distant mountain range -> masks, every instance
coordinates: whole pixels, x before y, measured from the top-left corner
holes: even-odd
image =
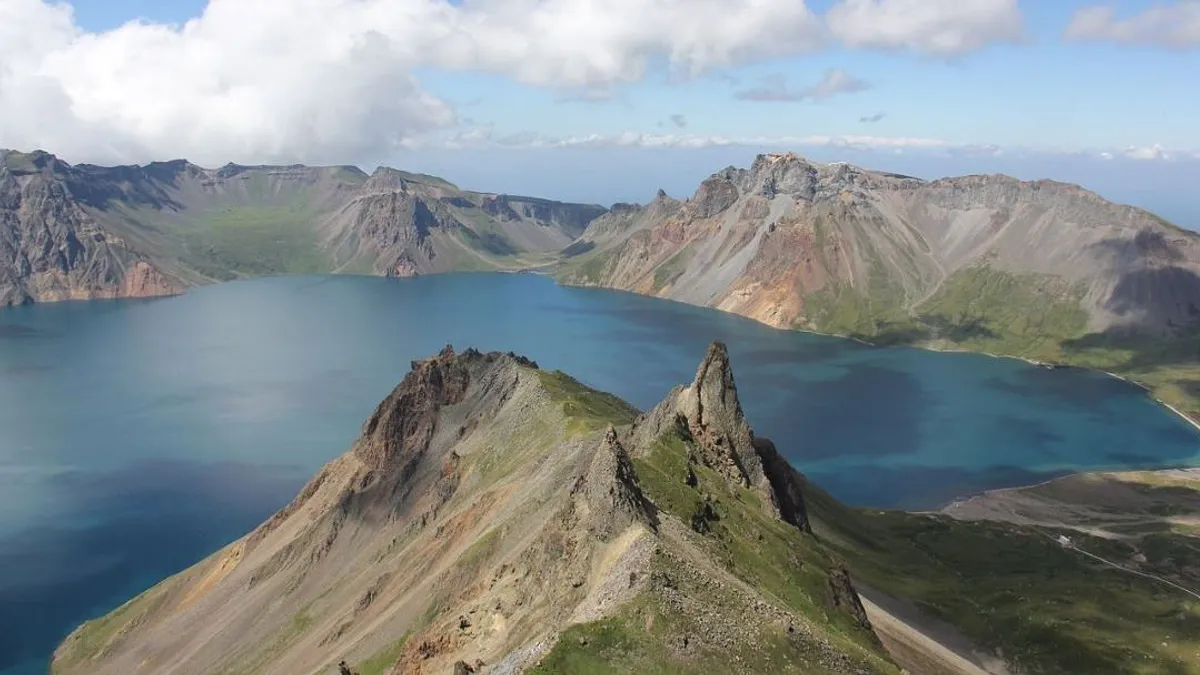
[[[183,160],[130,167],[71,166],[44,152],[0,152],[0,306],[39,301],[171,294],[202,283],[264,274],[338,272],[400,276],[466,270],[543,268],[563,283],[617,288],[732,311],[776,326],[843,335],[868,341],[979,351],[1112,370],[1144,382],[1166,401],[1200,417],[1200,236],[1137,208],[1114,204],[1076,185],[987,174],[928,181],[841,164],[816,164],[790,153],[760,155],[749,169],[729,167],[713,175],[686,201],[660,194],[648,204],[588,205],[466,191],[440,178],[382,168],[369,176],[355,167],[242,166],[202,169]]]
[[[381,168],[369,176],[355,167],[239,166],[205,169],[182,160],[138,166],[104,167],[68,164],[47,153],[0,152],[0,306],[54,300],[150,296],[176,293],[190,286],[247,276],[285,273],[346,272],[399,276],[450,271],[496,269],[520,264],[568,246],[596,216],[606,213],[603,207],[466,191],[435,177]]]

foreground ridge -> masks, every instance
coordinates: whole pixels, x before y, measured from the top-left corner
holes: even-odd
[[[292,502],[246,536],[72,633],[54,653],[55,675],[157,673],[323,674],[345,669],[360,675],[448,673],[769,673],[982,675],[1024,672],[1196,674],[1191,651],[1200,650],[1200,617],[1186,597],[1167,597],[1149,581],[1100,565],[1059,545],[1051,529],[1000,522],[962,522],[943,515],[859,511],[842,506],[794,470],[770,441],[755,436],[742,409],[726,345],[712,344],[689,385],[677,387],[647,413],[515,354],[447,348],[418,362],[369,417],[350,450],[321,469]],[[1076,546],[1112,561],[1123,555],[1110,543],[1072,532]],[[1089,612],[1094,603],[1127,608],[1120,616]],[[1161,566],[1158,549],[1147,548],[1146,564]]]
[[[647,415],[518,355],[446,349],[419,362],[368,418],[351,450],[322,469],[291,503],[246,537],[140,596],[106,619],[84,625],[63,643],[55,657],[55,673],[209,672],[314,673],[331,671],[340,661],[359,673],[566,672],[579,660],[621,664],[620,669],[726,667],[754,673],[820,663],[825,672],[898,672],[873,632],[847,572],[822,553],[807,521],[798,477],[767,441],[755,438],[744,418],[725,345],[711,346],[690,386],[678,388]],[[796,573],[812,579],[811,593],[796,595],[785,587]],[[619,645],[604,645],[602,636],[618,636]]]

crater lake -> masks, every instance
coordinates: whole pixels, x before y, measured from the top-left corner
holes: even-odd
[[[690,382],[709,342],[727,342],[747,416],[757,434],[771,438],[796,467],[850,505],[933,509],[956,497],[990,488],[1032,483],[1073,471],[1189,465],[1200,456],[1200,434],[1133,386],[1100,373],[1069,369],[1049,370],[1013,360],[903,348],[874,348],[846,340],[773,329],[730,314],[623,293],[563,287],[536,275],[463,274],[402,279],[355,277],[281,277],[221,284],[172,298],[36,305],[0,311],[0,674],[43,675],[52,649],[69,631],[240,536],[288,502],[319,466],[348,449],[372,409],[406,374],[412,360],[432,355],[444,346],[517,352],[646,409],[676,385]]]

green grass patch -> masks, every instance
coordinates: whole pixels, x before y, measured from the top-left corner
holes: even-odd
[[[919,308],[922,321],[931,327],[934,338],[947,339],[967,349],[1050,360],[1063,358],[1062,342],[1083,335],[1087,328],[1088,315],[1081,305],[1084,290],[1052,275],[1015,274],[993,268],[986,264],[978,264],[952,274],[933,297]]]
[[[814,619],[815,623],[826,627],[830,641],[839,649],[877,667],[884,662],[875,650],[869,634],[855,626],[850,617],[834,607],[828,588],[829,571],[837,564],[819,541],[775,517],[766,510],[756,492],[731,484],[721,475],[697,462],[690,466],[697,479],[695,487],[687,484],[689,443],[681,431],[671,431],[658,441],[646,456],[633,459],[640,483],[647,496],[661,509],[689,523],[707,499],[716,511],[717,519],[709,524],[710,531],[699,540],[710,557],[724,566],[728,571],[788,608]]]
[[[320,251],[312,215],[300,204],[292,206],[270,207],[233,207],[207,212],[193,226],[184,231],[188,262],[203,274],[219,280],[268,275],[320,273],[329,271],[330,263]]]
[[[655,268],[654,277],[654,289],[660,290],[672,284],[682,275],[693,255],[693,245],[689,243]]]
[[[570,420],[572,432],[588,432],[604,429],[608,424],[621,425],[632,423],[639,413],[637,409],[615,396],[589,388],[561,371],[537,371],[541,384],[553,400],[562,404],[563,413]]]
[[[384,675],[389,672],[399,658],[409,638],[409,632],[405,635],[365,660],[355,665],[352,670],[360,675]]]
[[[630,672],[645,675],[710,675],[714,673],[794,673],[808,675],[841,675],[845,673],[897,673],[898,669],[887,664],[852,661],[840,667],[828,664],[814,644],[806,636],[786,634],[782,630],[741,628],[746,643],[727,650],[702,642],[703,626],[693,618],[666,608],[654,593],[647,593],[625,607],[616,616],[595,622],[573,626],[563,632],[549,653],[530,671],[531,675],[623,675]],[[737,612],[748,611],[743,607],[737,607]],[[688,589],[699,594],[702,589]]]

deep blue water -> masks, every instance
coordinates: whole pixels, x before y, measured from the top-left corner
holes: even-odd
[[[67,631],[241,535],[288,501],[318,466],[347,449],[369,412],[405,374],[411,360],[432,354],[444,345],[519,352],[646,409],[675,385],[690,381],[709,341],[728,342],[743,403],[757,433],[772,438],[795,465],[844,500],[857,505],[931,507],[980,489],[1026,483],[1071,470],[1180,465],[1200,459],[1200,435],[1131,386],[1098,373],[1032,367],[1016,361],[900,348],[876,350],[845,340],[774,330],[733,315],[621,293],[561,287],[532,275],[451,275],[402,280],[354,277],[288,277],[224,284],[168,299],[43,305],[0,311],[0,675],[46,673],[46,657]]]

